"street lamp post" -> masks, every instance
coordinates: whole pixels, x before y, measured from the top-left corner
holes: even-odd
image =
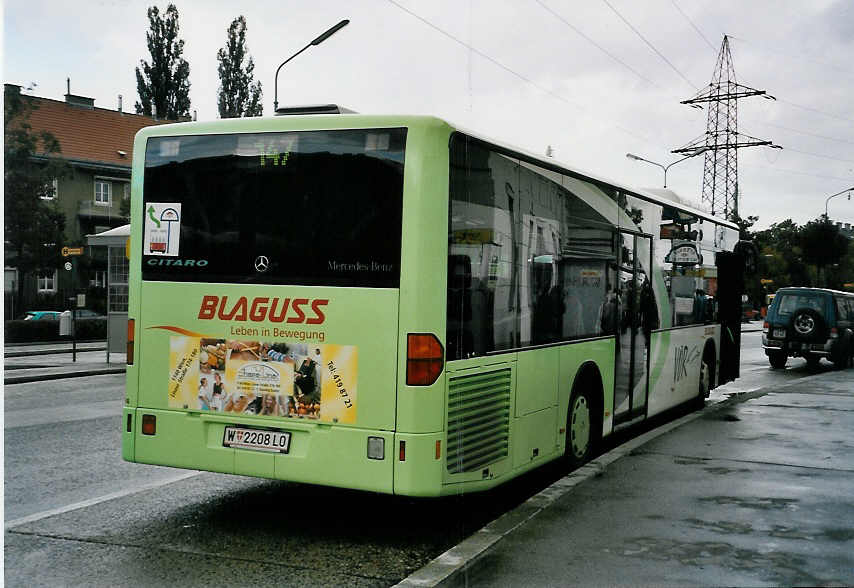
[[[630,153],[625,154],[627,158],[634,160],[646,162],[659,167],[664,171],[664,188],[666,188],[667,180],[667,172],[669,168],[676,164],[700,154],[706,151],[708,149],[701,149],[696,152],[673,162],[665,166],[661,164]]]
[[[850,197],[851,199],[850,191],[854,190],[854,186],[851,187],[830,196],[826,199],[825,219],[829,221],[828,210],[828,206],[829,202],[832,198],[840,195],[846,192],[850,192],[848,197],[850,201]]]
[[[274,81],[274,114],[278,111],[277,89],[277,81],[279,72],[284,65],[312,46],[318,45],[330,37],[339,30],[349,24],[350,20],[346,19],[341,21],[320,35],[296,53],[287,59],[279,65],[276,71]]]

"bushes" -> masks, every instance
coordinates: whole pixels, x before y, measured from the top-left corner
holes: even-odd
[[[5,332],[5,343],[11,343],[57,341],[71,338],[59,336],[59,320],[38,320],[32,321],[14,320],[4,322]],[[96,318],[94,319],[78,319],[76,322],[77,340],[102,340],[107,338],[107,318]]]

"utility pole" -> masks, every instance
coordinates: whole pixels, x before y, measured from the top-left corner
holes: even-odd
[[[702,202],[708,205],[712,214],[718,214],[728,218],[738,213],[738,173],[737,150],[744,147],[761,146],[782,148],[769,141],[738,133],[737,112],[737,100],[745,97],[758,96],[775,100],[763,90],[757,90],[737,83],[727,36],[724,36],[711,83],[694,97],[681,103],[700,108],[703,103],[708,103],[707,129],[704,135],[684,147],[672,151],[672,153],[690,156],[705,152],[702,192]]]

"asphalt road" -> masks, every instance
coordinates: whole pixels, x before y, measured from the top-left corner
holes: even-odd
[[[318,487],[125,463],[119,457],[123,376],[98,376],[5,386],[5,579],[7,585],[159,586],[172,583],[184,586],[255,585],[325,585],[386,586],[397,582],[490,521],[565,474],[559,467],[549,467],[487,494],[432,500],[414,500]],[[742,379],[713,392],[712,403],[733,394],[809,375],[803,360],[791,360],[787,370],[770,370],[758,344],[758,332],[743,335]]]

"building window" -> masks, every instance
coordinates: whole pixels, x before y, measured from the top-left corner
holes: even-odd
[[[37,274],[37,289],[38,293],[51,293],[56,292],[56,284],[57,274],[56,269],[52,271],[42,271]]]
[[[124,183],[123,184],[123,198],[125,199],[129,199],[131,195],[131,184],[128,182]]]
[[[124,247],[109,247],[109,257],[108,261],[109,277],[108,299],[110,312],[128,312],[128,285],[129,263],[125,255],[125,251]]]
[[[58,179],[54,178],[51,182],[47,187],[49,188],[44,195],[40,196],[42,200],[55,200],[58,195]]]
[[[97,287],[106,287],[107,283],[107,274],[106,270],[95,270],[89,282],[90,286]]]
[[[95,203],[101,205],[109,206],[111,201],[111,190],[112,186],[109,181],[101,180],[96,179],[94,184],[95,190]]]

